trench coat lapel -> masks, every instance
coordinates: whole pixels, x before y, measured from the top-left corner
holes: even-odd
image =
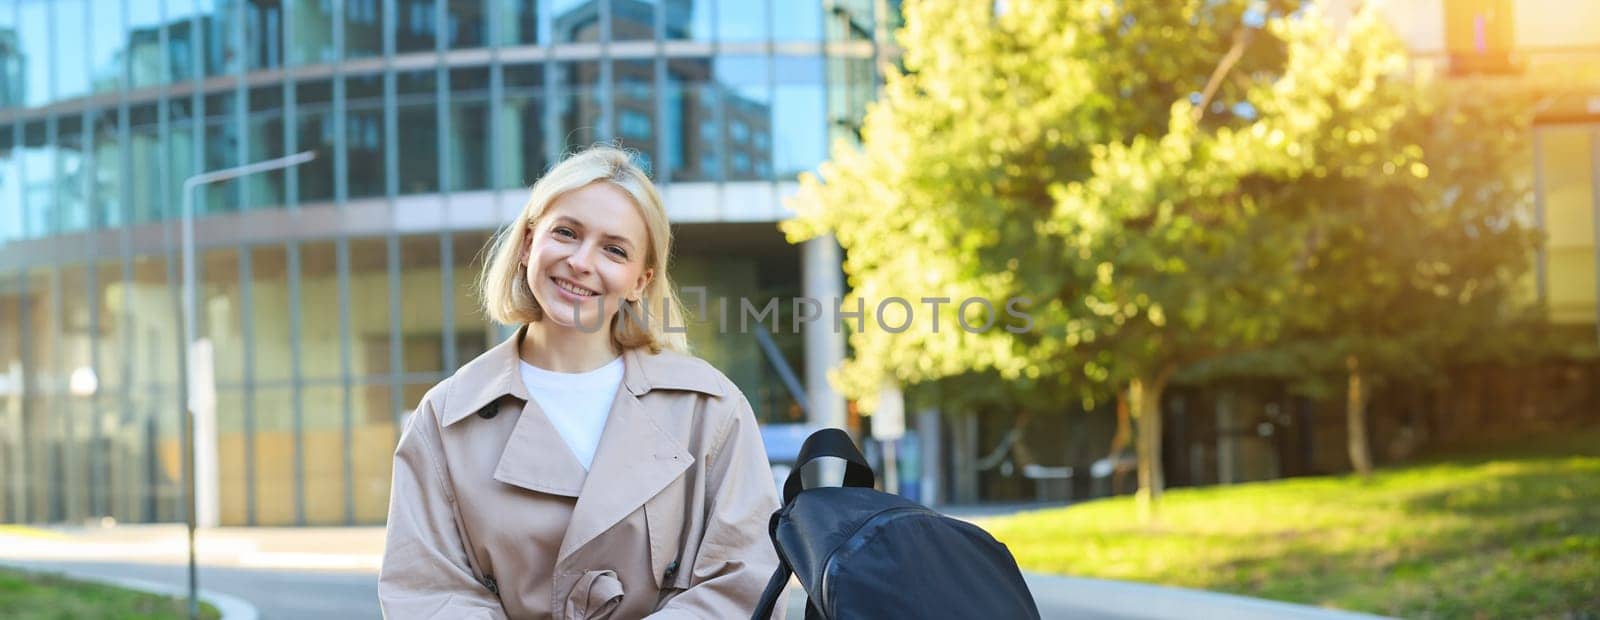
[[[559,433],[532,398],[523,401],[521,414],[506,442],[500,459],[493,474],[494,480],[534,491],[570,497],[579,497],[588,474]]]
[[[582,489],[587,473],[548,418],[529,394],[522,380],[518,347],[525,326],[506,340],[459,370],[457,379],[451,383],[453,391],[446,397],[447,409],[441,421],[447,427],[475,416],[513,415],[520,408],[517,421],[503,444],[493,475],[497,481],[533,491],[576,498]]]
[[[558,563],[622,520],[664,489],[687,470],[694,461],[689,452],[663,428],[639,399],[647,387],[636,394],[636,388],[645,385],[638,351],[625,352],[625,375],[608,416],[597,451],[577,502],[557,559]]]

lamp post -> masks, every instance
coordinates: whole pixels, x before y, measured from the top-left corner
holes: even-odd
[[[214,384],[211,380],[209,343],[197,347],[196,272],[194,254],[194,232],[193,195],[196,188],[208,184],[298,165],[315,159],[315,151],[304,151],[293,155],[198,174],[185,179],[182,188],[181,236],[182,272],[182,306],[183,344],[179,353],[184,372],[180,374],[180,398],[185,407],[183,452],[186,501],[186,515],[188,558],[188,609],[191,620],[199,619],[197,562],[195,541],[197,504],[195,445],[197,412],[203,406],[208,411],[215,407]],[[193,363],[195,358],[204,358],[206,367]],[[215,460],[213,455],[208,465],[214,474]]]

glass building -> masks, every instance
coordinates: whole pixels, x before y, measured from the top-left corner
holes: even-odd
[[[485,321],[470,291],[489,234],[519,212],[531,182],[564,153],[600,141],[632,148],[660,184],[678,235],[671,270],[680,287],[705,286],[709,295],[760,299],[835,295],[842,289],[836,245],[788,245],[776,229],[797,174],[819,164],[832,140],[852,140],[878,81],[876,65],[887,26],[874,17],[899,5],[867,0],[0,0],[0,518],[7,522],[166,521],[183,519],[179,220],[184,180],[196,174],[310,150],[317,156],[299,167],[203,186],[195,193],[198,333],[213,344],[216,399],[214,510],[223,525],[324,525],[381,523],[385,516],[392,451],[401,421],[429,387],[507,334]],[[691,325],[696,352],[731,375],[765,422],[795,421],[843,406],[819,380],[844,347],[832,330],[725,333]]]

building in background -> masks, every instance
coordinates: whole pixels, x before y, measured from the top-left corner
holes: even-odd
[[[1529,175],[1534,192],[1533,217],[1545,234],[1545,248],[1536,259],[1532,285],[1535,295],[1546,303],[1551,321],[1600,343],[1600,243],[1600,83],[1600,3],[1553,0],[1406,0],[1379,4],[1412,56],[1414,68],[1485,91],[1528,91],[1536,103]]]
[[[713,298],[831,297],[843,292],[837,250],[830,240],[791,247],[775,228],[798,173],[816,167],[833,139],[852,139],[877,85],[874,15],[895,3],[835,0],[0,0],[0,519],[7,522],[166,521],[182,519],[178,221],[183,181],[192,174],[312,150],[318,157],[299,167],[204,187],[197,195],[199,333],[215,347],[220,523],[230,525],[380,524],[385,517],[391,455],[401,421],[429,387],[506,335],[485,322],[470,291],[486,240],[522,207],[528,186],[564,153],[601,141],[632,148],[660,184],[678,237],[671,270],[680,287],[704,286]],[[816,322],[803,333],[715,333],[710,325],[690,326],[696,352],[729,373],[765,423],[840,419],[844,403],[825,386],[825,370],[843,355],[842,337]]]

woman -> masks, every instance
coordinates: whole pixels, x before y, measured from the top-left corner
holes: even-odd
[[[513,337],[470,362],[425,394],[396,449],[385,552],[379,582],[380,605],[388,618],[725,618],[749,615],[777,561],[765,529],[778,500],[754,416],[744,396],[720,371],[684,352],[682,313],[666,271],[671,233],[658,192],[622,150],[598,146],[566,159],[538,181],[519,217],[495,239],[479,283],[485,311],[497,323],[520,326]]]

